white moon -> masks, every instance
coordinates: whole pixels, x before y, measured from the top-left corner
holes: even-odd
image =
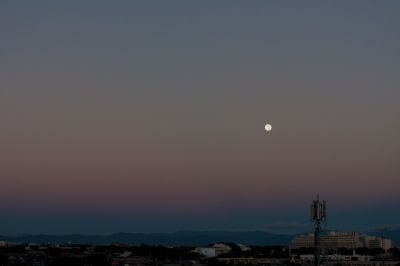
[[[270,131],[272,128],[273,127],[269,124],[268,123],[265,127],[265,128],[266,131]]]

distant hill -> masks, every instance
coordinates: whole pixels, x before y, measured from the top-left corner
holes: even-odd
[[[171,234],[157,233],[148,234],[140,233],[126,233],[122,232],[109,235],[83,235],[79,234],[63,235],[46,235],[42,234],[36,235],[25,234],[10,236],[0,236],[0,241],[6,241],[16,243],[49,243],[66,244],[69,242],[79,244],[109,244],[113,242],[117,242],[134,245],[139,245],[143,244],[150,245],[168,245],[175,246],[179,245],[186,246],[203,246],[220,242],[233,242],[238,244],[263,246],[270,245],[276,245],[289,246],[296,235],[291,235],[275,234],[262,231],[195,231],[186,230],[188,231],[179,231]],[[386,230],[385,237],[393,240],[395,246],[399,246],[400,242],[400,230]],[[376,231],[364,232],[368,235],[380,236],[382,232]]]
[[[225,231],[180,231],[175,233],[169,234],[124,233],[122,232],[105,236],[101,235],[88,236],[79,234],[63,235],[43,235],[45,234],[33,235],[25,234],[17,236],[0,236],[0,241],[6,241],[16,243],[52,243],[65,244],[69,242],[80,244],[109,244],[113,242],[119,242],[134,245],[146,244],[147,245],[168,245],[175,246],[179,245],[186,246],[202,246],[222,242],[230,242],[239,243],[247,245],[257,245],[261,246],[270,245],[290,245],[295,235],[286,235],[269,233],[262,231],[245,231],[241,232]]]

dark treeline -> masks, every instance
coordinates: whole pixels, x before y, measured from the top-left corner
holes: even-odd
[[[201,263],[211,266],[222,265],[216,258],[211,258],[207,259],[195,252],[195,247],[185,246],[168,247],[166,246],[151,246],[143,244],[139,246],[133,246],[120,244],[112,245],[100,245],[96,246],[86,245],[68,245],[57,247],[49,245],[33,246],[28,247],[28,243],[9,247],[0,247],[0,265],[13,265],[17,266],[22,265],[65,266],[69,265],[84,266],[84,265],[99,266],[112,265],[114,259],[125,253],[130,252],[129,257],[144,257],[148,260],[144,265],[156,265],[160,266],[172,262],[188,265],[185,261],[201,261]],[[236,243],[222,243],[227,245],[231,248],[230,252],[219,255],[220,258],[282,258],[290,260],[289,248],[286,246],[250,246],[250,250],[242,250]],[[382,249],[359,248],[354,251],[359,255],[365,255],[376,256],[383,253]],[[314,254],[314,248],[304,248],[297,250],[291,250],[292,254],[300,255],[303,254]],[[341,248],[335,251],[337,254],[348,255],[352,255],[354,250]],[[399,258],[400,253],[398,248],[393,248],[388,250],[395,258]]]

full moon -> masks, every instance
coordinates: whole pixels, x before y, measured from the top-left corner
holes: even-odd
[[[265,128],[266,131],[270,131],[272,128],[273,127],[269,124],[268,123],[265,127]]]

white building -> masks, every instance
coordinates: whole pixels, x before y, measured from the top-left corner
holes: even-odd
[[[242,251],[251,251],[251,248],[241,244],[237,244],[240,248]]]
[[[215,256],[219,256],[221,254],[225,253],[229,253],[232,249],[227,245],[220,243],[216,244],[213,245],[213,246],[215,249]]]
[[[210,257],[216,257],[224,253],[229,253],[231,250],[231,248],[225,244],[219,243],[220,244],[215,244],[211,247],[196,247],[195,252],[196,252],[209,258]],[[243,251],[246,250],[250,248],[248,248],[242,245],[242,246],[239,245]],[[243,249],[242,248],[242,247],[245,248]]]

